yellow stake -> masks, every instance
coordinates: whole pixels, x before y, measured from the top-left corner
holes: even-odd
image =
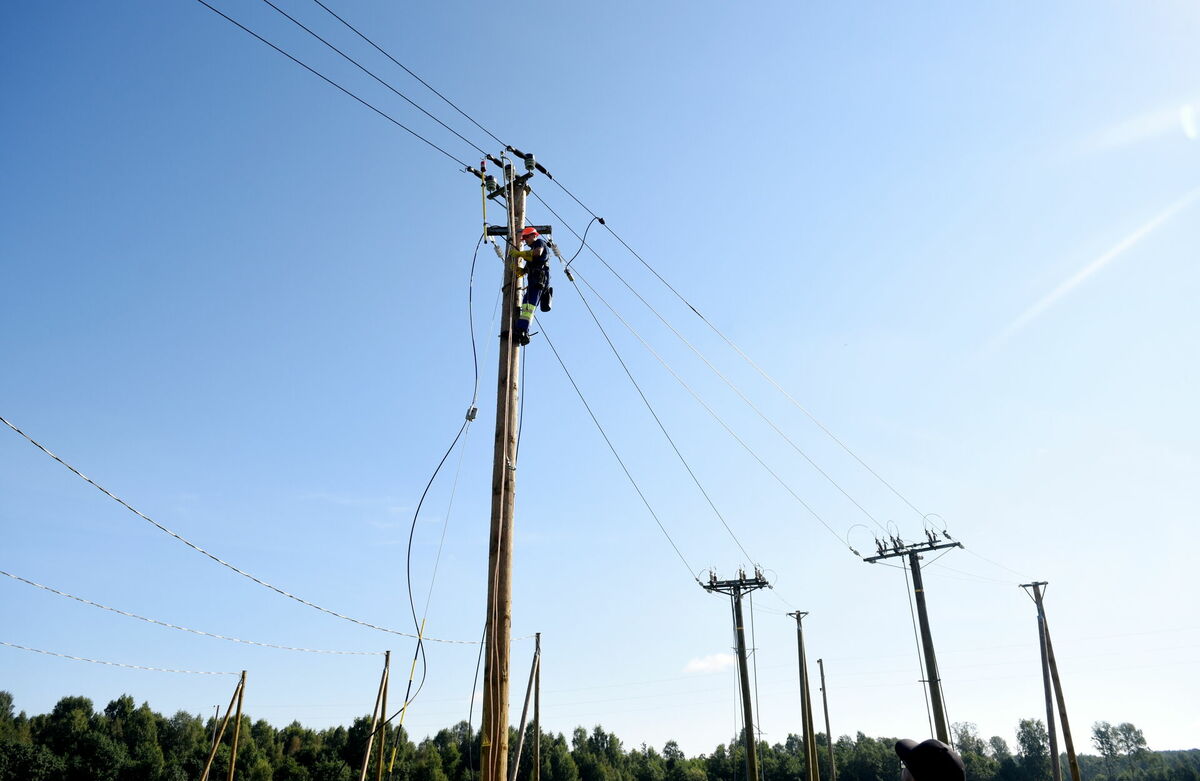
[[[400,742],[399,734],[396,743],[393,747],[393,751],[389,763],[389,775],[393,772],[396,756]],[[415,668],[417,661],[418,654],[414,653],[414,656],[410,670],[409,689],[415,678]],[[398,723],[398,727],[402,727],[409,702],[406,698],[406,700],[402,707]],[[425,619],[422,620],[418,634],[418,649],[422,641],[425,624]]]

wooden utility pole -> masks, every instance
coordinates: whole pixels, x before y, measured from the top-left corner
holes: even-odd
[[[1080,781],[1081,777],[1065,706],[1065,702],[1044,609],[1042,586],[1049,585],[1043,581],[1024,584],[1019,586],[1031,594],[1037,608],[1042,669],[1047,711],[1047,729],[1052,757],[1052,769],[1054,781],[1061,781],[1061,767],[1054,721],[1054,709],[1051,700],[1052,692],[1057,701],[1059,719],[1061,724],[1068,757],[1068,762],[1073,781]]]
[[[385,708],[382,703],[386,700],[386,692],[388,684],[390,655],[390,650],[385,656],[385,663],[373,709],[371,725],[360,770],[359,781],[365,781],[368,773],[372,751],[376,734],[381,728],[381,723],[386,717]],[[382,746],[378,755],[383,756]],[[382,728],[386,730],[385,723]]]
[[[523,705],[519,727],[517,748],[509,772],[509,781],[515,781],[519,766],[525,740],[525,736],[529,706],[540,667],[540,633],[536,633],[537,641],[535,645],[535,652],[531,664],[530,673]]]
[[[827,742],[829,765],[829,779],[826,781],[836,781],[836,769],[831,728],[830,723],[828,704],[828,699],[825,681],[825,674],[823,664],[823,659],[818,658],[818,663],[820,670],[821,691],[822,695],[827,738]]]
[[[787,615],[795,618],[797,629],[799,673],[801,695],[802,729],[806,760],[806,778],[810,781],[819,781],[819,775],[811,697],[811,693],[802,625],[802,618],[808,615],[808,611],[795,611]]]
[[[494,452],[488,569],[486,652],[484,681],[481,756],[482,781],[507,781],[509,688],[509,666],[511,635],[511,594],[516,465],[516,437],[518,426],[518,393],[520,345],[515,337],[515,322],[518,305],[517,275],[507,253],[504,262]],[[526,156],[526,174],[516,176],[511,162],[504,165],[504,195],[508,202],[508,249],[515,249],[525,222],[527,183],[533,172],[532,156]]]
[[[386,750],[387,736],[387,711],[388,691],[390,687],[390,650],[385,652],[384,678],[380,713],[383,720],[380,728],[379,747],[377,757],[376,781],[382,781]]]
[[[220,743],[232,714],[235,704],[239,702],[239,698],[244,685],[245,675],[244,670],[226,709],[225,716],[221,722],[219,730],[215,732],[211,748],[202,773],[201,781],[207,781]]]
[[[236,713],[229,766],[228,770],[227,781],[233,781],[235,773],[242,717],[244,694],[246,679],[246,671],[241,671],[240,684],[238,689]]]
[[[941,543],[936,532],[926,530],[927,541],[905,545],[899,538],[892,538],[887,542],[876,539],[877,555],[863,559],[868,563],[874,563],[891,557],[906,556],[913,576],[913,585],[926,668],[926,680],[933,712],[936,738],[947,745],[951,743],[935,652],[931,634],[923,584],[920,568],[920,553],[963,546],[952,539]]]
[[[759,781],[757,745],[753,714],[753,703],[747,663],[747,654],[742,607],[742,595],[771,585],[756,568],[754,578],[747,578],[744,571],[740,571],[737,579],[721,581],[717,579],[715,573],[710,573],[709,583],[701,585],[706,591],[723,593],[730,596],[733,609],[739,677],[742,697],[747,774],[747,781]]]
[[[534,761],[532,781],[540,781],[540,771],[541,765],[540,756],[540,637],[540,632],[535,634],[535,647],[539,662],[535,670],[534,687]]]

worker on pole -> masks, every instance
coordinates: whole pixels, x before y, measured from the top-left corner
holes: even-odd
[[[516,264],[515,268],[518,278],[525,277],[526,285],[516,323],[516,338],[519,344],[526,345],[530,342],[530,326],[534,316],[535,307],[544,312],[550,312],[553,289],[549,285],[549,252],[546,242],[534,227],[525,227],[518,239],[518,246],[525,244],[529,248],[525,250],[510,250],[509,256],[517,260],[524,260],[524,265]]]

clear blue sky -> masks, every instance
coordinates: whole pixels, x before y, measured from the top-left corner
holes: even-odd
[[[1043,716],[1033,606],[1015,584],[1041,578],[1078,743],[1095,720],[1135,722],[1154,748],[1194,748],[1200,729],[1200,627],[1193,545],[1200,488],[1200,419],[1196,416],[1200,231],[1200,9],[1185,2],[822,7],[812,3],[624,3],[585,8],[551,2],[496,6],[340,0],[334,7],[508,142],[535,152],[545,165],[906,498],[968,545],[927,568],[928,593],[950,716],[1011,740],[1019,718]],[[191,0],[74,3],[7,4],[0,12],[4,113],[0,195],[2,415],[146,514],[242,568],[305,598],[367,621],[408,630],[404,553],[413,506],[473,395],[466,280],[481,218],[477,184],[453,163]],[[545,727],[603,724],[631,745],[677,739],[688,753],[708,751],[737,731],[727,602],[696,587],[620,472],[540,336],[529,348],[518,499],[514,634],[544,633]],[[778,586],[754,602],[761,726],[768,741],[798,730],[794,624],[783,612],[804,608],[810,657],[826,659],[834,732],[921,737],[928,733],[902,572],[858,562],[838,536],[867,552],[875,525],[747,408],[585,251],[576,267],[838,533],[830,534],[772,480],[605,310],[600,316],[729,525]],[[0,569],[113,607],[198,629],[281,645],[395,652],[400,681],[413,649],[409,641],[342,622],[264,590],[167,537],[6,430],[0,430]],[[333,725],[370,710],[379,660],[248,647],[143,624],[0,577],[0,640],[71,655],[146,666],[250,673],[246,709],[277,724]],[[690,565],[729,575],[746,560],[685,474],[560,273],[549,332]],[[485,248],[476,274],[475,309],[483,378],[429,612],[429,635],[474,640],[482,627],[495,351],[491,319],[500,265]],[[912,540],[922,520],[745,365],[603,229],[588,240],[876,520]],[[228,698],[234,679],[123,670],[0,648],[0,684],[31,714],[72,693],[103,703],[127,691],[161,711],[207,712]],[[221,0],[220,8],[470,163],[479,155],[257,1]],[[431,644],[429,679],[406,724],[417,737],[466,717],[476,648]],[[305,0],[283,4],[490,152],[495,143]],[[453,456],[416,527],[413,580],[424,603],[458,461]],[[577,230],[588,216],[542,177],[534,187]],[[513,643],[518,692],[532,643]],[[533,222],[558,222],[533,203]],[[579,245],[558,227],[564,251]]]

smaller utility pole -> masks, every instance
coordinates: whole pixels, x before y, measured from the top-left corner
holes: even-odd
[[[906,556],[913,575],[913,587],[919,621],[926,667],[927,684],[931,700],[935,725],[936,738],[947,745],[951,743],[940,680],[930,628],[920,567],[921,553],[963,546],[959,543],[947,537],[947,541],[940,541],[936,532],[926,529],[927,541],[907,544],[895,536],[886,541],[876,540],[877,555],[863,560],[872,564],[885,559],[901,556]]]
[[[1054,781],[1061,781],[1061,767],[1059,758],[1051,697],[1052,688],[1057,702],[1058,710],[1068,757],[1068,762],[1073,781],[1080,781],[1081,777],[1066,710],[1065,702],[1044,609],[1042,587],[1049,584],[1043,581],[1023,584],[1019,587],[1029,592],[1037,607],[1042,669],[1047,711],[1047,727],[1053,759],[1052,766]]]
[[[828,781],[836,781],[836,769],[833,748],[833,743],[829,717],[828,700],[825,681],[825,674],[823,664],[823,659],[818,658],[818,663],[820,670],[821,691],[823,700],[823,705],[826,729],[830,779],[829,777]]]
[[[808,611],[795,611],[787,615],[795,618],[797,629],[800,687],[801,693],[802,727],[806,761],[806,778],[810,781],[819,781],[818,758],[815,741],[815,732],[813,721],[811,694],[802,625],[802,619],[808,615]]]
[[[244,694],[246,679],[246,671],[242,670],[238,692],[237,705],[233,735],[232,740],[230,760],[228,771],[227,781],[233,781],[235,773],[242,717]]]
[[[751,688],[749,678],[742,606],[742,595],[771,586],[756,567],[753,578],[747,578],[743,569],[739,571],[737,579],[727,580],[718,580],[715,572],[710,572],[708,584],[701,584],[706,591],[721,593],[730,596],[733,608],[736,649],[741,688],[745,731],[744,739],[746,751],[747,781],[759,781],[756,735],[754,725]]]
[[[540,644],[540,631],[535,636],[535,652],[539,661],[535,669],[534,686],[534,758],[535,762],[532,775],[532,781],[540,781],[540,655],[541,651]]]

